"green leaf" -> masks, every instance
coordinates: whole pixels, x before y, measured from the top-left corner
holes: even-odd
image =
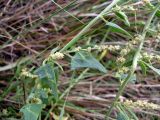
[[[46,64],[40,67],[36,70],[35,69],[35,74],[37,74],[38,75],[40,79],[48,78],[49,79],[56,80],[54,81],[55,83],[57,79],[57,75],[55,71],[56,69],[57,71],[57,67],[54,67],[53,64],[48,64],[50,63]]]
[[[108,22],[106,25],[111,27],[111,30],[114,32],[123,33],[127,35],[132,38],[132,36],[125,30],[116,24],[111,22]]]
[[[141,61],[139,61],[139,64],[144,75],[146,75],[147,70],[147,66]]]
[[[157,10],[156,15],[158,17],[160,17],[160,10]]]
[[[47,97],[49,97],[47,92],[43,89],[38,89],[36,92],[38,93],[40,98],[42,101],[42,103],[47,104],[48,104],[49,100],[49,98]]]
[[[120,11],[116,12],[115,11],[116,16],[122,20],[127,26],[130,26],[130,22],[129,22],[128,18],[124,12]]]
[[[102,72],[106,73],[107,71],[103,65],[97,60],[89,53],[88,52],[80,51],[79,53],[78,51],[72,59],[71,62],[71,69],[73,70],[81,68],[91,68],[96,69]]]
[[[37,120],[42,110],[43,106],[42,104],[28,104],[24,106],[20,109],[20,112],[22,112],[24,116],[24,120]]]
[[[58,99],[58,90],[57,86],[58,82],[57,84],[59,72],[58,69],[58,67],[54,67],[53,64],[46,64],[42,66],[35,71],[35,75],[36,74],[39,76],[41,85],[43,85],[41,86],[45,88],[49,88],[53,91],[52,92],[56,99]]]
[[[117,120],[128,120],[122,112],[119,112],[117,118]]]
[[[160,75],[160,69],[158,69],[154,67],[151,65],[150,65],[147,63],[143,61],[141,61],[145,64],[151,69],[159,75]]]

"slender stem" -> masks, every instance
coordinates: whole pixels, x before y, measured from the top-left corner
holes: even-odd
[[[50,0],[61,9],[71,16],[77,20],[81,23],[84,24],[83,22],[72,14],[66,10],[53,0]]]
[[[74,81],[63,93],[59,98],[60,99],[62,99],[74,86],[81,80],[85,73],[86,74],[88,72],[89,68],[86,68],[79,76],[78,78],[74,80]]]
[[[113,2],[108,6],[96,17],[86,26],[74,37],[71,41],[60,50],[61,52],[66,50],[78,41],[80,38],[81,37],[96,23],[100,18],[103,14],[111,10],[112,7],[116,4],[117,4],[117,2],[121,1],[119,0],[113,0]]]
[[[105,116],[106,120],[108,120],[113,108],[114,108],[120,96],[124,90],[126,85],[127,85],[128,81],[130,80],[134,73],[136,69],[139,58],[140,52],[143,47],[144,42],[146,34],[148,31],[149,25],[150,27],[151,22],[160,6],[160,4],[158,4],[158,5],[154,11],[151,15],[146,24],[143,30],[142,35],[141,42],[139,46],[137,51],[134,56],[132,66],[130,72],[126,78],[125,77],[124,81],[120,87],[115,99],[112,104]]]
[[[23,93],[24,104],[26,104],[26,87],[24,81],[22,81]]]
[[[48,114],[46,116],[44,120],[47,120],[49,116],[49,112],[50,114],[51,110],[52,112],[55,107],[55,105],[56,107],[60,99],[61,100],[66,94],[68,96],[71,89],[81,80],[85,73],[88,73],[86,72],[90,69],[88,68],[87,68],[78,76],[79,77],[74,80],[74,83],[71,84],[63,93],[59,98],[57,102],[53,104],[52,102],[52,106],[51,109],[50,109]]]

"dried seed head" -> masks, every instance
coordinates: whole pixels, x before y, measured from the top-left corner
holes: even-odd
[[[64,58],[64,54],[60,52],[58,52],[50,54],[49,58],[54,59],[63,59]]]
[[[31,73],[26,69],[28,68],[24,68],[23,70],[22,68],[21,76],[23,76],[31,78],[37,78],[38,76]]]
[[[108,45],[102,45],[99,47],[103,50],[107,49],[108,47]]]
[[[148,4],[150,3],[150,0],[143,0],[143,3]]]
[[[95,49],[99,51],[102,51],[102,47],[97,45],[95,45],[93,49]]]
[[[127,60],[123,57],[119,57],[118,59],[117,57],[117,62],[123,63]]]
[[[89,52],[91,52],[92,48],[90,47],[88,47],[87,50]]]
[[[109,44],[108,50],[113,51],[114,51],[114,46],[110,45]]]
[[[38,97],[33,97],[30,101],[31,103],[42,104],[42,103],[41,99],[37,98]]]
[[[136,35],[135,38],[131,39],[133,40],[128,43],[135,45],[139,43],[142,39],[142,36],[140,35]]]
[[[146,101],[139,100],[134,102],[131,100],[125,100],[127,101],[123,102],[123,104],[129,107],[134,108],[147,109],[160,109],[160,106],[156,104],[152,103],[150,103]]]
[[[82,48],[79,46],[75,48],[75,51],[80,51]]]
[[[129,68],[127,67],[123,67],[117,71],[119,72],[117,73],[123,74],[128,72],[129,70]]]
[[[106,49],[110,51],[115,51],[120,49],[120,46],[118,45],[113,46],[115,45],[105,45],[104,44],[103,49]]]
[[[117,45],[113,47],[116,49],[114,50],[119,50],[121,48],[119,47],[121,46]]]
[[[96,45],[95,45],[93,49],[95,49],[99,51],[107,50],[111,51],[115,51],[120,49],[120,46],[118,45],[98,45],[100,46]]]
[[[124,56],[127,55],[130,51],[130,49],[126,48],[125,48],[121,50],[120,53],[123,57]]]
[[[155,55],[155,59],[159,61],[157,62],[160,62],[160,55]]]
[[[100,46],[96,45],[95,44],[94,49],[98,49],[99,47]]]
[[[127,45],[128,48],[131,49],[133,48],[133,44],[130,42],[128,42]]]
[[[147,52],[143,52],[145,53],[142,53],[142,57],[146,59],[152,60],[155,56],[151,53],[149,55]]]

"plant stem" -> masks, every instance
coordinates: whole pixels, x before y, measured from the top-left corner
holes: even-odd
[[[81,37],[96,23],[100,18],[100,17],[106,13],[106,12],[110,11],[112,7],[116,4],[117,4],[117,2],[121,1],[119,0],[113,0],[113,2],[108,6],[96,17],[86,26],[74,37],[71,41],[60,50],[60,52],[67,50],[67,49],[77,42],[80,38]]]
[[[79,77],[75,79],[73,83],[70,84],[70,85],[63,93],[59,98],[60,99],[62,99],[74,86],[81,80],[85,73],[86,74],[88,72],[89,68],[86,68],[79,76]]]
[[[55,105],[56,107],[60,99],[61,100],[66,94],[68,96],[70,91],[82,78],[87,72],[89,69],[90,68],[86,68],[78,77],[79,78],[77,78],[73,81],[75,82],[71,84],[63,93],[59,98],[57,102],[54,104],[52,102],[52,106],[51,109],[50,109],[48,114],[46,116],[44,120],[47,120],[49,116],[49,112],[50,114],[51,110],[52,112],[55,107]]]
[[[127,84],[129,80],[130,80],[134,73],[136,69],[139,58],[140,52],[143,47],[144,42],[146,34],[148,31],[149,25],[150,27],[151,22],[160,6],[160,4],[158,4],[158,5],[154,11],[151,15],[146,24],[143,30],[142,35],[141,42],[139,46],[137,51],[134,56],[132,66],[130,72],[127,77],[122,81],[124,81],[120,87],[115,99],[109,109],[107,113],[106,114],[105,119],[108,120],[109,120],[109,117],[112,111],[112,110],[115,106],[120,96],[123,92],[125,88],[125,87]]]

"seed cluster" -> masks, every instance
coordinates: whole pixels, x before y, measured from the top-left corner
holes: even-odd
[[[154,60],[155,60],[160,63],[160,55],[156,55],[152,53],[149,53],[145,52],[141,54],[141,59],[151,60],[149,61]]]
[[[30,99],[30,103],[41,104],[42,104],[42,102],[40,98],[34,97],[35,98]]]
[[[113,13],[114,12],[118,12],[124,10],[135,11],[136,9],[134,7],[130,5],[131,6],[126,5],[124,6],[120,6],[116,5],[116,7],[112,8]]]
[[[132,45],[136,45],[141,41],[142,37],[141,35],[136,35],[132,40],[128,42],[126,46],[122,49],[121,49],[120,53],[120,57],[117,58],[117,62],[120,63],[124,63],[126,61],[125,57],[133,48],[134,50],[134,46]]]
[[[84,49],[80,47],[77,47],[73,50],[76,51],[80,51],[81,50],[91,52],[92,50],[96,50],[100,51],[100,52],[104,50],[108,50],[113,52],[114,51],[120,50],[120,46],[118,45],[96,45],[93,47],[89,47]]]
[[[31,103],[42,104],[42,102],[40,98],[36,95],[33,93],[31,93],[28,97],[26,101],[26,103]]]
[[[150,0],[143,0],[143,3],[148,4],[150,3]]]
[[[116,63],[123,63],[127,60],[123,57],[118,57],[116,61],[118,62]]]
[[[58,59],[63,59],[64,58],[64,54],[60,52],[55,52],[57,53],[51,53],[49,57],[49,59],[60,60]]]
[[[118,73],[123,74],[128,72],[129,70],[129,68],[127,67],[123,67],[119,69],[118,72]]]
[[[134,102],[131,100],[125,100],[127,101],[123,102],[123,104],[129,107],[134,108],[147,109],[154,109],[152,110],[156,109],[160,109],[160,106],[156,104],[147,102],[147,101],[138,100]]]
[[[31,73],[25,68],[23,70],[22,68],[21,76],[23,76],[31,78],[37,78],[38,76]]]

